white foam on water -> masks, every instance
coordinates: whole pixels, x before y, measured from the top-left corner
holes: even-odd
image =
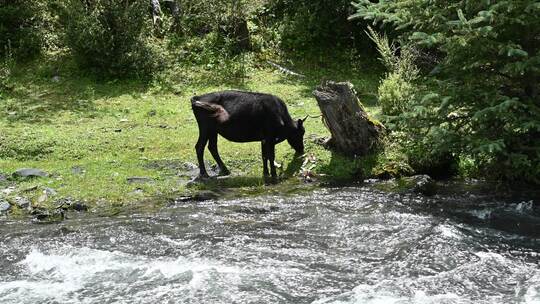
[[[461,233],[453,226],[447,225],[439,225],[437,228],[444,237],[455,239],[461,239],[462,237]]]
[[[515,205],[515,210],[519,213],[526,213],[530,212],[533,208],[533,201],[531,200],[529,201],[523,201]]]
[[[523,303],[528,304],[540,304],[540,270],[528,281],[529,285],[523,297]]]
[[[493,210],[491,209],[483,209],[479,210],[473,210],[469,212],[472,215],[482,220],[485,220],[490,219],[493,212]]]
[[[192,293],[208,288],[208,283],[218,276],[219,280],[233,284],[243,269],[225,265],[209,260],[180,258],[164,258],[150,259],[145,257],[131,255],[116,251],[107,251],[88,248],[78,248],[67,246],[48,252],[43,252],[38,249],[34,249],[29,252],[25,259],[18,263],[20,268],[23,279],[6,282],[0,282],[0,304],[23,303],[57,302],[62,303],[93,303],[118,297],[124,301],[140,301],[151,303],[153,298],[166,296],[171,293],[188,291]],[[129,292],[125,290],[130,285],[134,285]],[[135,297],[142,296],[139,300]]]
[[[412,296],[399,295],[394,289],[382,286],[386,282],[381,282],[381,284],[375,285],[360,285],[354,288],[353,290],[334,297],[327,298],[315,301],[313,304],[408,304],[412,303],[417,304],[439,304],[443,303],[462,304],[471,303],[452,293],[444,294],[428,295],[422,291],[415,291]]]

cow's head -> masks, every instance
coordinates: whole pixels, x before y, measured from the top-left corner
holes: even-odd
[[[305,131],[303,124],[305,120],[306,119],[298,119],[294,124],[294,128],[291,130],[287,140],[288,142],[295,150],[297,154],[304,154],[304,147],[303,138]]]

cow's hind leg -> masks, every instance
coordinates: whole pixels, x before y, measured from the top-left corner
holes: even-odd
[[[219,175],[222,176],[229,175],[230,173],[226,166],[221,159],[219,153],[218,154],[217,139],[217,132],[213,131],[209,132],[209,141],[208,148],[219,167]]]
[[[199,178],[207,178],[209,177],[205,167],[204,160],[204,150],[209,138],[209,122],[204,116],[205,114],[201,112],[194,108],[194,112],[198,125],[199,131],[199,135],[198,140],[195,146],[198,161],[199,169]]]
[[[198,140],[195,146],[198,162],[200,174],[199,175],[200,178],[205,178],[209,177],[205,167],[204,160],[204,151],[206,144],[208,140],[207,135],[201,132],[200,132]]]

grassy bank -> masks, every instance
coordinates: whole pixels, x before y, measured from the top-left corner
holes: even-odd
[[[189,163],[196,163],[194,146],[199,133],[188,101],[192,95],[232,88],[276,94],[286,101],[293,118],[321,113],[311,92],[322,78],[351,81],[371,113],[376,115],[378,110],[374,98],[380,73],[379,68],[337,68],[306,65],[295,67],[305,78],[285,75],[266,64],[250,65],[244,79],[224,83],[210,78],[211,71],[199,70],[183,70],[181,75],[191,75],[200,81],[170,78],[149,84],[133,82],[102,81],[87,77],[60,72],[59,78],[54,78],[50,68],[36,63],[18,68],[13,76],[11,91],[3,94],[0,104],[0,174],[7,176],[19,168],[39,168],[49,173],[51,177],[45,178],[0,182],[0,189],[15,187],[6,197],[25,196],[36,205],[52,207],[59,198],[66,197],[86,201],[91,207],[100,202],[122,205],[129,202],[146,200],[150,198],[180,196],[198,189],[211,187],[232,188],[250,192],[267,191],[273,187],[263,185],[259,143],[232,143],[220,138],[219,147],[222,157],[233,173],[232,177],[218,183],[187,187]],[[322,178],[342,180],[356,176],[365,164],[359,160],[350,160],[334,154],[317,144],[317,138],[329,135],[320,119],[309,119],[306,123],[306,151],[312,161],[307,167]],[[298,183],[297,173],[302,165],[301,161],[293,161],[293,151],[286,142],[277,146],[277,161],[281,163],[282,183]],[[128,177],[149,177],[151,182],[129,183]],[[53,188],[57,193],[46,198],[42,196],[44,188]],[[205,159],[213,163],[212,157],[206,151]]]

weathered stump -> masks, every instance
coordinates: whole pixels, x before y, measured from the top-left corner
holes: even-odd
[[[364,156],[370,153],[378,146],[385,130],[384,126],[380,123],[371,119],[361,104],[353,89],[353,85],[349,82],[337,83],[330,81],[324,81],[313,93],[321,110],[323,117],[325,123],[331,133],[332,137],[327,143],[330,147],[348,156]]]

